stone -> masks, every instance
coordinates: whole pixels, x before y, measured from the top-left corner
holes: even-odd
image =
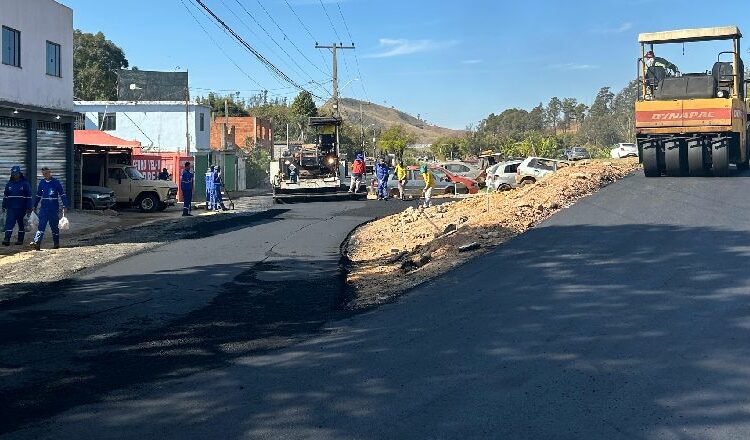
[[[478,243],[474,242],[468,244],[460,246],[458,249],[459,252],[466,252],[478,249],[482,246]]]

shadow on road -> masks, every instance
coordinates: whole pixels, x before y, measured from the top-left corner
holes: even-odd
[[[342,438],[582,438],[677,439],[743,436],[750,422],[746,409],[750,401],[750,345],[749,277],[743,263],[750,252],[750,234],[711,229],[629,225],[614,227],[544,227],[530,231],[481,261],[434,281],[381,312],[353,321],[351,327],[296,346],[294,350],[238,360],[234,367],[193,379],[189,387],[173,386],[145,399],[120,401],[95,414],[83,412],[67,419],[84,422],[94,432],[170,432],[170,438],[219,432],[221,438],[301,436],[314,434]],[[184,368],[200,371],[204,359],[221,352],[225,338],[206,335],[188,323],[174,334],[186,337],[181,350],[159,350],[133,346],[117,363],[156,364],[158,377],[168,377]],[[276,331],[316,328],[323,321],[301,322],[289,315],[265,326]],[[247,326],[220,313],[210,315],[199,327]],[[322,311],[333,303],[319,303]],[[296,295],[295,289],[277,291]]]

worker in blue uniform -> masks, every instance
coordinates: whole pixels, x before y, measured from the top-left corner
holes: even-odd
[[[388,180],[390,173],[390,168],[386,163],[384,158],[380,158],[379,162],[376,165],[376,176],[378,180],[377,195],[378,200],[388,200]]]
[[[1,245],[9,246],[13,230],[16,225],[18,226],[17,246],[23,244],[25,236],[25,223],[24,216],[32,211],[32,192],[30,184],[24,177],[19,166],[13,166],[11,169],[11,178],[5,187],[2,205],[2,209],[6,214],[5,230],[4,239]]]
[[[214,175],[215,173],[213,164],[207,170],[205,174],[206,201],[206,210],[213,210],[215,205],[214,198],[214,182],[215,178]]]
[[[65,216],[65,211],[68,206],[68,199],[61,183],[52,176],[51,170],[47,167],[43,167],[42,170],[43,179],[39,182],[33,209],[36,210],[41,203],[38,213],[39,221],[39,225],[33,241],[29,244],[36,250],[40,250],[42,240],[48,223],[52,232],[53,244],[53,249],[58,249],[60,241],[59,224],[60,198],[63,204],[62,215]]]
[[[222,194],[223,180],[223,176],[222,171],[220,166],[216,166],[214,174],[214,183],[213,181],[214,189],[214,197],[215,209],[224,211],[228,210],[223,202]]]
[[[182,216],[192,216],[191,212],[192,208],[192,201],[194,181],[194,177],[191,168],[191,162],[185,162],[184,169],[182,172],[180,182],[180,187],[182,192],[183,202],[183,212]]]

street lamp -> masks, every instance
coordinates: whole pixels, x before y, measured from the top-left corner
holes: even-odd
[[[349,85],[353,82],[355,81],[359,81],[361,79],[357,78],[353,78],[350,80],[343,86],[339,89],[339,92],[341,92]]]

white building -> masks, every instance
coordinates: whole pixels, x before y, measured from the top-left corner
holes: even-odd
[[[48,166],[59,179],[70,188],[72,172],[73,113],[73,10],[52,0],[0,0],[0,25],[2,32],[0,39],[0,173],[4,176],[12,165],[20,165],[27,176],[34,183],[41,167]]]
[[[187,143],[186,130],[189,137],[189,153],[210,151],[210,107],[194,103],[186,105],[185,101],[75,101],[74,110],[83,115],[86,130],[101,130],[120,138],[128,140],[137,140],[142,143],[144,151],[163,152],[185,152]]]

